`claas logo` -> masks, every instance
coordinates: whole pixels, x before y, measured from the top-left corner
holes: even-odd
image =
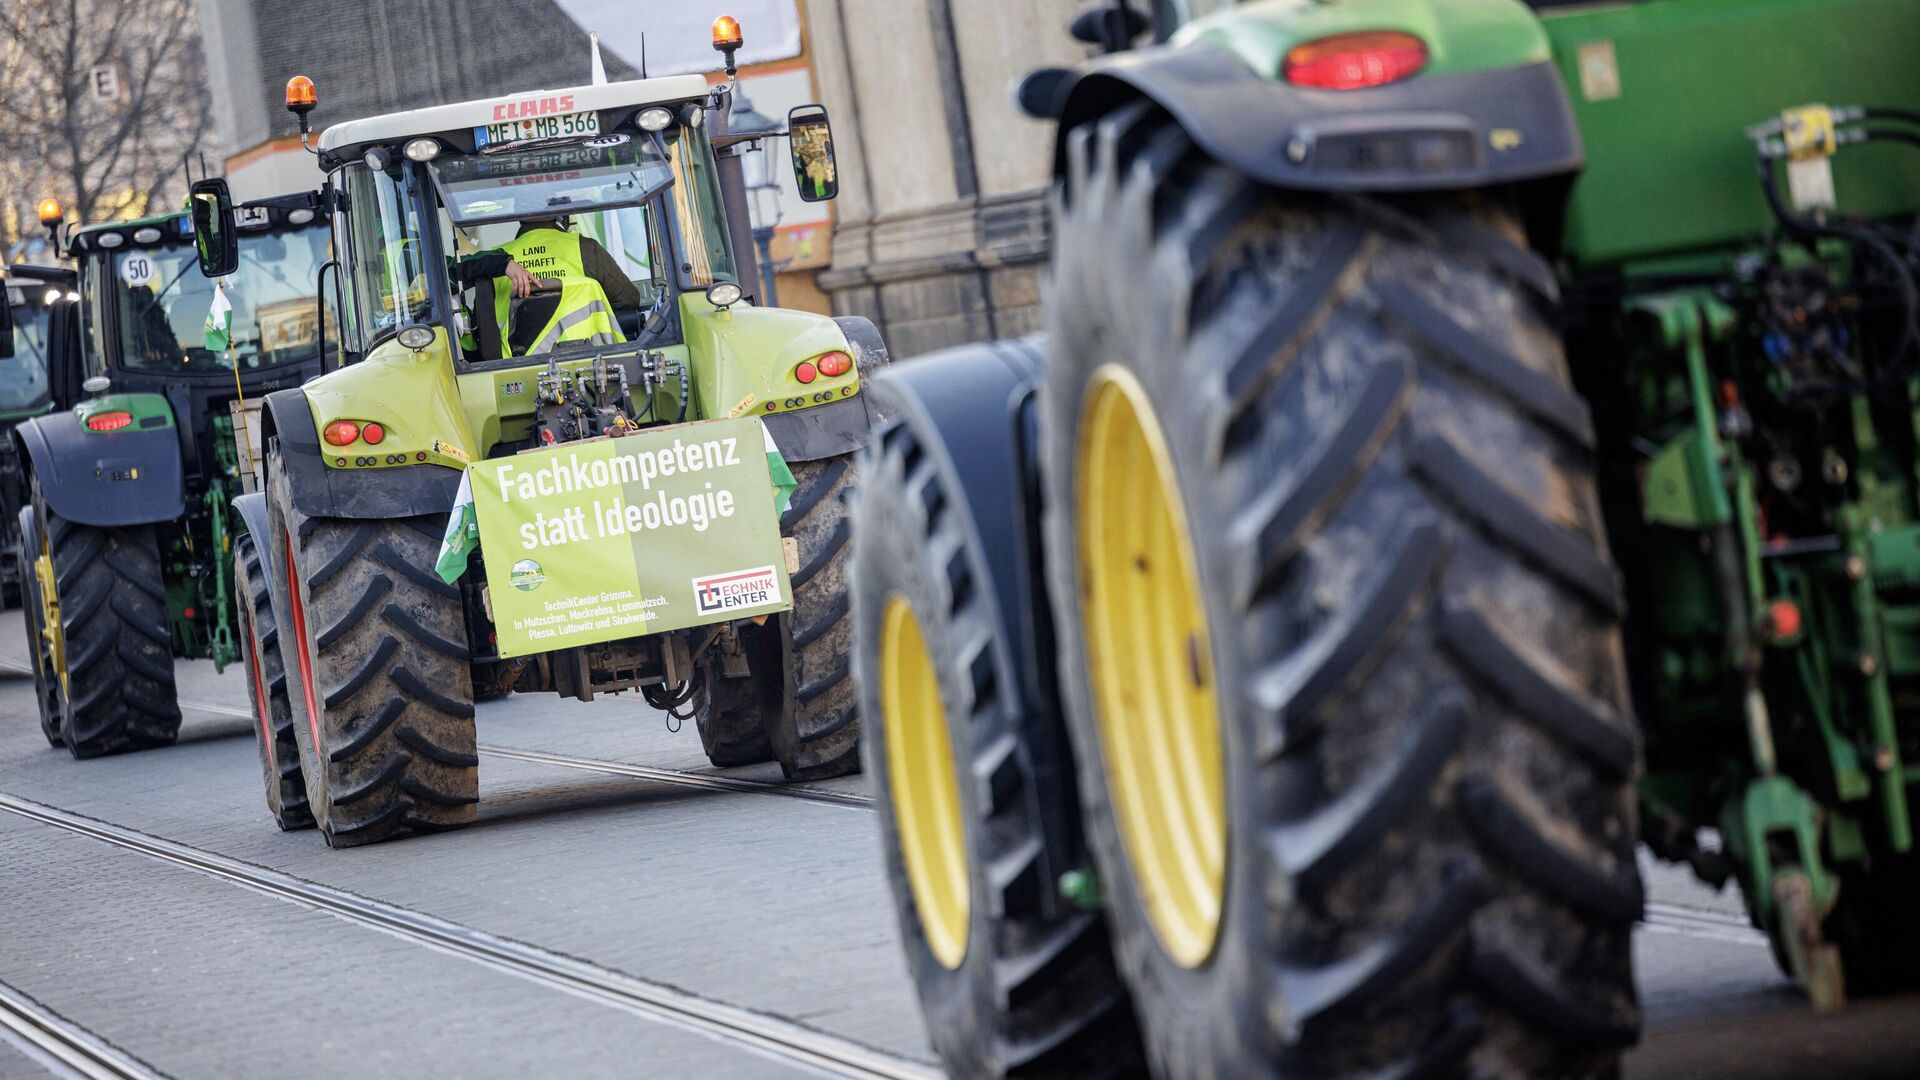
[[[569,94],[496,104],[493,111],[493,120],[498,121],[534,117],[575,111],[575,97]]]

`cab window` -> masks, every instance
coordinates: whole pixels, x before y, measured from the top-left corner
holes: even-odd
[[[327,259],[328,237],[323,225],[298,230],[242,233],[239,268],[219,284],[231,311],[228,349],[207,349],[207,325],[217,286],[200,273],[194,248],[189,244],[120,250],[96,256],[106,264],[111,306],[118,335],[120,365],[130,371],[204,373],[254,369],[304,361],[313,358],[321,342],[314,284],[319,266]]]

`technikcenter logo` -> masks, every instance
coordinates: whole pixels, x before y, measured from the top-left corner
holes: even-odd
[[[735,612],[750,608],[780,602],[780,593],[777,571],[772,565],[746,570],[735,571],[692,579],[698,615],[703,616]]]

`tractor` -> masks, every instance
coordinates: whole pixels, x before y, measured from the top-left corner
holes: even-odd
[[[185,212],[62,230],[60,247],[74,269],[19,265],[10,269],[12,283],[34,282],[47,289],[47,380],[51,408],[12,427],[6,459],[23,471],[27,502],[16,511],[26,597],[23,607],[42,729],[50,743],[83,758],[171,745],[181,724],[173,670],[174,658],[210,658],[219,667],[239,658],[238,620],[226,569],[239,522],[230,508],[250,469],[248,416],[269,392],[297,384],[320,371],[322,333],[311,277],[329,259],[326,223],[314,211],[244,207],[236,264],[219,283],[200,274],[190,217]],[[221,321],[224,343],[213,340],[213,321]]]
[[[47,337],[50,303],[45,289],[25,284],[5,288],[5,324],[0,326],[0,602],[8,607],[21,602],[25,573],[30,572],[21,562],[18,538],[18,514],[28,499],[24,473],[5,433],[22,420],[45,413],[51,406],[47,358]]]
[[[1057,125],[1046,335],[920,357],[879,377],[869,392],[896,416],[874,438],[855,512],[854,665],[904,947],[936,1047],[955,1076],[1049,1076],[1611,1075],[1641,1026],[1629,947],[1644,901],[1636,845],[1739,891],[1752,922],[1817,1008],[1920,981],[1920,862],[1913,809],[1920,777],[1920,79],[1913,5],[1881,0],[1661,0],[1600,4],[1466,0],[1093,4],[1072,26],[1098,55],[1022,82],[1021,106]]]
[[[236,503],[258,543],[235,568],[253,595],[256,705],[269,807],[283,829],[317,825],[329,845],[342,848],[466,824],[477,816],[475,701],[505,693],[553,693],[583,701],[631,690],[672,719],[694,719],[709,759],[722,767],[776,760],[789,778],[835,777],[859,768],[846,591],[852,460],[876,422],[862,387],[888,354],[871,322],[756,306],[741,283],[756,280],[738,154],[768,134],[727,133],[740,26],[725,16],[713,28],[730,77],[712,88],[702,76],[661,77],[520,93],[332,124],[316,140],[326,185],[306,198],[333,216],[337,257],[317,286],[341,328],[333,370],[303,387],[268,395],[263,418],[264,490]],[[811,200],[838,190],[826,110],[805,105],[788,116],[794,168]],[[196,191],[209,270],[219,271],[228,194],[216,179]],[[313,84],[295,76],[287,97],[308,143]],[[524,289],[505,272],[507,250],[534,280]],[[572,265],[541,254],[570,248]]]

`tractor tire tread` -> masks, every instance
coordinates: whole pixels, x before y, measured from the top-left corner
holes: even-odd
[[[1100,913],[1044,902],[1043,855],[1052,836],[1030,767],[1045,725],[1027,712],[1052,706],[1014,701],[1021,680],[997,670],[1006,651],[994,647],[989,597],[962,524],[915,431],[902,423],[883,431],[869,466],[874,472],[855,510],[853,616],[859,626],[854,660],[863,713],[870,717],[861,746],[882,812],[887,868],[912,971],[941,1061],[950,1075],[1016,1078],[1108,1078],[1140,1075],[1144,1060],[1128,996],[1115,968],[1106,922]],[[877,689],[879,621],[888,596],[906,596],[920,622],[937,673],[952,733],[974,894],[970,941],[957,971],[946,969],[928,950],[902,860],[889,787],[892,781]],[[1077,856],[1055,850],[1054,865]]]
[[[170,745],[177,739],[181,716],[176,696],[171,634],[154,527],[106,528],[80,525],[57,517],[37,499],[36,512],[46,515],[65,639],[68,679],[61,730],[68,750],[78,759]]]
[[[465,639],[465,622],[459,594],[427,569],[436,557],[444,515],[374,521],[308,518],[293,505],[287,473],[268,464],[269,517],[275,542],[292,548],[293,568],[283,555],[276,569],[299,594],[310,639],[302,643],[319,701],[319,716],[306,719],[304,672],[289,663],[289,690],[303,723],[296,728],[308,793],[316,822],[331,847],[349,847],[465,825],[474,820],[478,790],[471,666],[464,649],[450,649],[447,643]],[[282,642],[296,640],[290,611],[279,613]],[[300,582],[300,571],[309,565],[322,569]]]
[[[1493,1075],[1606,1076],[1639,1024],[1631,976],[1631,922],[1640,909],[1631,780],[1639,765],[1620,644],[1621,583],[1606,550],[1593,475],[1593,416],[1567,376],[1550,273],[1498,192],[1380,197],[1284,192],[1250,185],[1205,153],[1161,110],[1135,102],[1065,133],[1067,176],[1058,186],[1042,431],[1046,561],[1083,802],[1122,969],[1136,997],[1154,1070],[1165,1075],[1444,1075],[1483,1055]],[[1218,938],[1202,975],[1173,963],[1156,941],[1111,814],[1080,622],[1074,480],[1083,388],[1107,364],[1129,369],[1160,416],[1193,534],[1228,734],[1229,872]]]
[[[796,540],[801,570],[790,578],[794,608],[778,619],[783,670],[756,670],[756,678],[782,681],[786,689],[778,694],[761,694],[767,742],[787,779],[819,781],[859,770],[857,696],[850,671],[851,627],[847,598],[851,558],[849,503],[859,479],[850,455],[836,457],[790,464],[798,487],[782,520],[782,534]]]

